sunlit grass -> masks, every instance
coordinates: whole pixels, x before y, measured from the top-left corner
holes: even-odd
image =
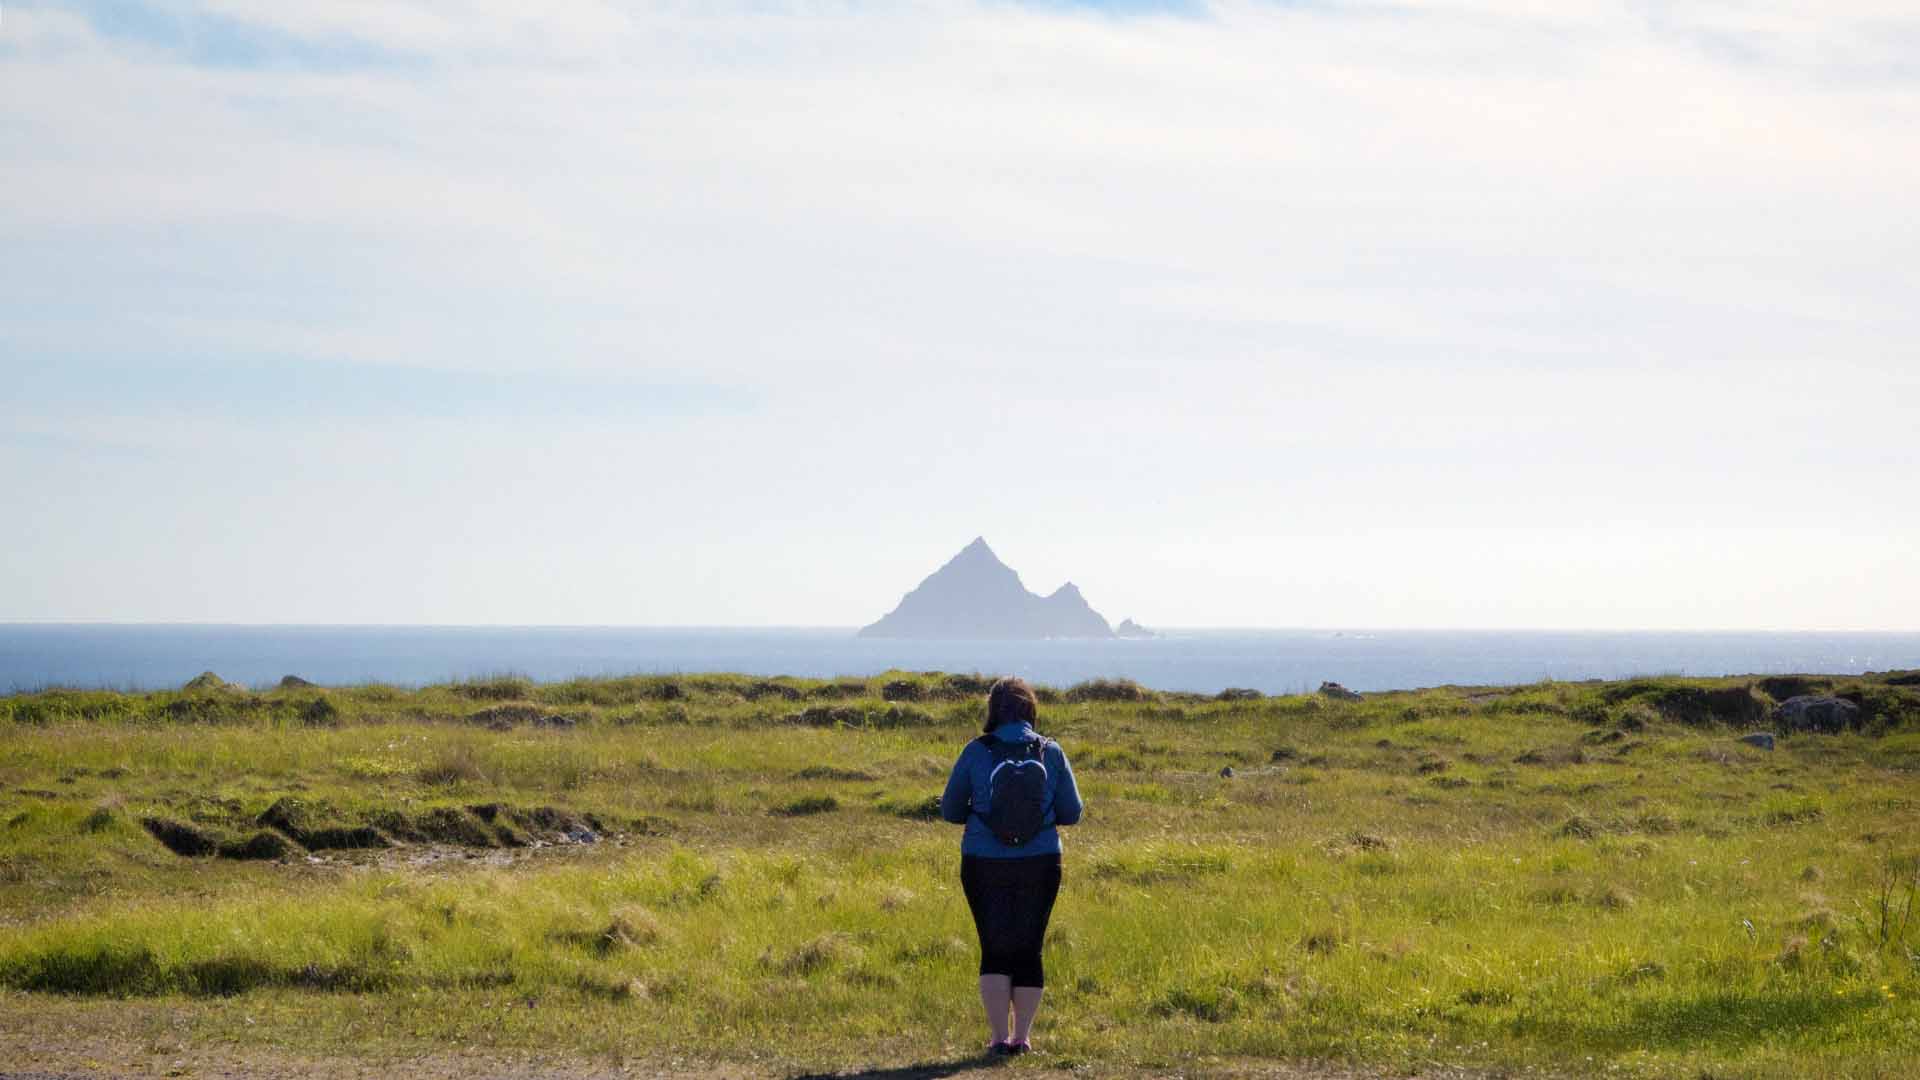
[[[957,885],[957,834],[925,811],[977,717],[977,699],[924,675],[918,701],[880,699],[898,673],[859,685],[695,675],[535,684],[507,677],[413,692],[374,688],[176,695],[42,694],[0,700],[0,1010],[104,999],[177,1002],[205,1037],[344,1054],[451,1045],[535,1048],[578,1055],[669,1056],[695,1031],[705,1054],[806,1068],[955,1053],[975,1044],[972,929]],[[1052,1062],[1177,1069],[1216,1058],[1340,1059],[1400,1068],[1432,1063],[1669,1075],[1896,1075],[1920,1055],[1920,926],[1900,914],[1920,861],[1915,695],[1885,686],[1871,732],[1785,738],[1772,753],[1734,742],[1742,729],[1647,704],[1689,680],[1649,680],[1637,696],[1615,686],[1543,684],[1500,693],[1439,690],[1338,703],[1314,697],[1219,702],[1175,694],[1123,701],[1112,687],[1053,696],[1043,720],[1072,756],[1090,809],[1068,840],[1067,880],[1048,942],[1049,1004],[1041,1032]],[[592,815],[609,833],[596,844],[466,851],[420,861],[421,844],[261,863],[172,855],[139,822],[155,815],[232,836],[290,794],[345,826],[488,804]]]

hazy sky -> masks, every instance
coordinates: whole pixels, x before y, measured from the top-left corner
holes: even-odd
[[[1910,0],[1439,0],[1433,3],[698,0],[653,4],[425,0],[0,2],[0,473],[6,506],[0,620],[857,625],[873,618],[978,533],[1042,593],[1072,578],[1101,612],[1153,625],[1920,629],[1920,12]]]

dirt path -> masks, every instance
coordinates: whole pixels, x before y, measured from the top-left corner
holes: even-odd
[[[787,1060],[762,1063],[712,1062],[694,1057],[620,1061],[584,1059],[531,1051],[432,1049],[422,1053],[298,1054],[267,1046],[234,1044],[194,1033],[187,1014],[163,1002],[69,1002],[18,994],[0,994],[0,1080],[692,1080],[939,1080],[976,1074],[982,1080],[995,1075],[1097,1078],[1191,1080],[1243,1077],[1255,1080],[1490,1080],[1514,1074],[1478,1072],[1441,1066],[1416,1072],[1363,1070],[1342,1066],[1250,1060],[1209,1059],[1156,1070],[1092,1062],[1064,1069],[1043,1054],[1010,1063],[957,1053],[906,1062],[858,1063],[816,1072]],[[1538,1073],[1528,1073],[1529,1080],[1546,1080]]]
[[[303,1059],[253,1051],[246,1054],[198,1051],[177,1056],[150,1057],[136,1051],[122,1060],[59,1053],[46,1063],[20,1061],[7,1041],[0,1041],[0,1080],[135,1080],[191,1078],[195,1080],[649,1080],[684,1080],[707,1076],[723,1080],[944,1080],[951,1077],[1032,1074],[1178,1080],[1245,1078],[1249,1080],[1382,1080],[1389,1075],[1402,1080],[1489,1080],[1498,1075],[1443,1069],[1413,1073],[1356,1072],[1345,1068],[1221,1061],[1169,1070],[1112,1069],[1091,1064],[1066,1071],[1047,1067],[1044,1056],[1016,1064],[971,1058],[815,1072],[786,1068],[751,1069],[736,1065],[677,1060],[665,1063],[600,1064],[558,1063],[535,1056],[484,1058],[453,1054],[394,1060]]]
[[[579,1070],[535,1065],[428,1059],[375,1065],[340,1061],[216,1063],[197,1058],[164,1071],[0,1071],[0,1080],[146,1080],[150,1078],[195,1078],[199,1080],[318,1080],[322,1078],[402,1080],[682,1080],[693,1077],[744,1078],[779,1078],[783,1080],[944,1080],[978,1071],[988,1077],[1003,1066],[975,1061],[925,1062],[894,1067],[884,1066],[840,1072],[807,1073],[791,1071],[737,1072],[727,1065],[661,1072],[642,1066]],[[1483,1080],[1490,1075],[1444,1071],[1409,1074],[1358,1073],[1336,1068],[1317,1070],[1269,1064],[1221,1063],[1211,1067],[1165,1071],[1107,1070],[1087,1066],[1063,1075],[1176,1080],[1243,1078],[1250,1080],[1383,1080],[1388,1074],[1400,1080]],[[1032,1074],[1032,1067],[1017,1071]]]
[[[687,1080],[699,1076],[724,1080],[943,1080],[978,1073],[982,1080],[995,1074],[1181,1080],[1244,1078],[1251,1080],[1381,1080],[1390,1075],[1401,1080],[1491,1080],[1499,1074],[1474,1073],[1444,1068],[1412,1074],[1361,1072],[1341,1067],[1222,1061],[1164,1070],[1114,1069],[1092,1064],[1067,1071],[1049,1067],[1044,1055],[1017,1064],[972,1058],[852,1068],[840,1071],[811,1072],[791,1067],[758,1068],[690,1060],[625,1064],[562,1062],[540,1055],[477,1056],[453,1053],[398,1059],[303,1058],[267,1051],[220,1048],[150,1053],[148,1048],[79,1043],[61,1047],[25,1047],[0,1034],[0,1080],[364,1080]]]
[[[456,1053],[401,1059],[302,1058],[268,1051],[219,1048],[152,1054],[140,1047],[22,1048],[0,1038],[0,1080],[183,1080],[500,1080],[686,1080],[695,1076],[733,1080],[790,1073],[743,1072],[733,1065],[681,1061],[643,1065],[556,1063],[537,1055],[477,1057]]]

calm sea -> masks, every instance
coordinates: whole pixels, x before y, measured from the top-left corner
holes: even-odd
[[[1920,633],[1757,633],[1224,630],[1175,631],[1151,640],[1007,642],[882,641],[857,639],[850,629],[519,628],[0,624],[0,693],[56,686],[144,689],[173,687],[208,669],[231,681],[266,687],[291,673],[322,684],[377,682],[413,685],[512,672],[540,680],[632,673],[716,672],[803,676],[868,675],[892,668],[1016,674],[1057,686],[1102,676],[1128,677],[1155,688],[1212,693],[1231,685],[1276,693],[1308,691],[1328,679],[1362,690],[1679,674],[1850,673],[1920,666]]]

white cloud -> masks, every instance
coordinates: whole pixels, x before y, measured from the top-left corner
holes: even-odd
[[[1,51],[0,115],[0,346],[22,364],[67,351],[511,371],[569,368],[743,388],[761,396],[755,415],[614,423],[532,412],[506,432],[481,419],[395,431],[315,415],[291,430],[203,416],[188,426],[106,386],[98,410],[15,421],[12,430],[116,437],[265,483],[281,468],[346,499],[361,491],[392,524],[379,546],[435,584],[358,568],[279,601],[264,587],[147,593],[124,617],[858,622],[975,532],[1027,550],[1031,580],[1104,588],[1148,622],[1557,625],[1898,624],[1920,582],[1836,581],[1833,569],[1912,534],[1920,519],[1888,498],[1912,464],[1913,308],[1920,18],[1881,0],[1822,5],[1463,2],[1388,7],[1220,2],[1200,15],[1125,17],[1007,3],[514,4],[221,1],[169,7],[257,27],[261,52],[242,63],[94,30],[68,10],[8,7]],[[20,617],[109,613],[117,587],[230,542],[183,510],[168,545],[142,557],[45,549],[53,586],[0,578]],[[50,537],[87,530],[112,514],[110,500],[48,488]],[[509,578],[516,552],[545,566],[536,585],[463,592],[462,572]],[[1815,491],[1831,537],[1768,530]],[[1498,568],[1558,565],[1593,535],[1590,580]],[[652,598],[642,613],[594,586],[597,561]],[[1754,597],[1726,567],[1818,583]],[[1264,555],[1310,551],[1315,582],[1271,573]],[[531,502],[558,528],[485,529]],[[1660,611],[1656,597],[1700,580],[1711,600]],[[1644,575],[1644,596],[1625,606],[1608,574]],[[1033,525],[998,525],[1002,500],[1031,508]],[[463,507],[458,545],[435,531],[450,506]],[[141,479],[164,519],[169,472]],[[254,507],[274,521],[301,505],[292,495]],[[83,575],[101,588],[91,607],[69,599]],[[321,552],[295,528],[274,543]]]

